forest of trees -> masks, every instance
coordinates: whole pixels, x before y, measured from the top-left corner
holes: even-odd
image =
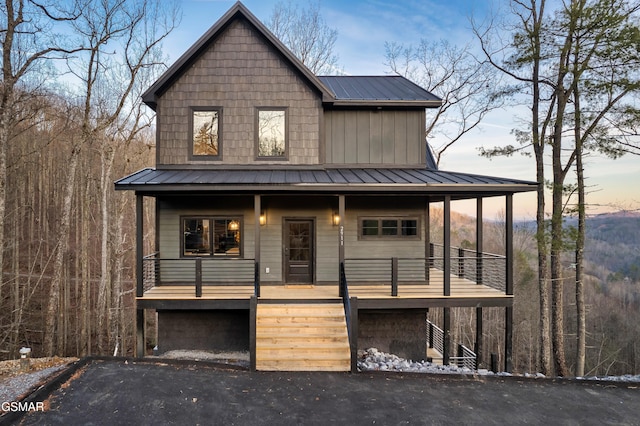
[[[135,204],[132,194],[114,192],[113,180],[154,163],[153,117],[141,103],[140,95],[165,67],[161,42],[178,23],[176,5],[158,0],[97,1],[93,0],[41,4],[25,0],[2,0],[0,30],[3,51],[0,102],[0,320],[0,359],[16,358],[20,346],[32,347],[35,355],[70,355],[105,354],[134,355]],[[568,355],[564,361],[571,369],[579,362],[580,344],[585,346],[584,374],[639,373],[640,276],[637,218],[602,218],[587,221],[583,260],[576,262],[576,233],[555,229],[558,242],[553,251],[554,297],[562,298],[561,306],[575,307],[577,297],[568,289],[581,288],[584,322],[577,309],[560,310],[561,345]],[[523,373],[540,369],[541,346],[548,345],[549,322],[541,318],[550,311],[544,290],[548,286],[549,222],[543,203],[539,226],[517,226],[515,237],[514,371]],[[444,99],[450,99],[438,118],[456,111],[465,118],[450,143],[461,140],[489,112],[504,105],[500,97],[488,103],[470,101],[488,95],[479,88],[464,86],[464,81],[480,72],[492,82],[501,74],[531,71],[531,63],[542,58],[534,55],[508,58],[506,63],[494,58],[496,72],[487,61],[474,68],[470,49],[443,44],[439,61],[451,60],[450,72],[432,78],[433,91],[448,85],[459,91]],[[525,92],[533,80],[546,87],[538,100],[545,100],[547,111],[536,118],[545,121],[518,131],[519,142],[540,149],[548,144],[559,104],[551,102],[561,91],[547,78],[539,81],[527,74],[521,82]],[[595,136],[584,139],[584,148],[623,154],[600,127],[588,127],[590,110],[580,119],[575,105],[567,101],[565,123],[553,131],[566,137],[583,121]],[[419,49],[387,45],[387,62],[396,72],[417,70],[407,64],[438,48],[438,44],[422,44]],[[575,164],[558,164],[558,190],[563,203],[555,218],[556,222],[571,213],[584,213],[584,199],[571,212],[568,194],[578,190],[562,180]],[[503,348],[503,311],[485,310],[486,348]],[[541,3],[513,2],[524,7],[522,29],[512,34],[516,42],[536,41],[536,14]],[[472,309],[456,309],[452,340],[473,346]],[[474,220],[460,216],[455,218],[453,244],[474,246]],[[499,223],[486,223],[484,250],[503,252],[503,229]],[[638,39],[636,10],[632,7],[622,32],[624,40],[608,40],[627,48]],[[620,132],[635,126],[637,109],[612,108]],[[574,74],[573,90],[581,90],[592,103],[598,99],[583,75]],[[544,28],[576,29],[569,15],[555,14]],[[153,248],[153,203],[147,203],[146,252]],[[579,11],[592,5],[599,14],[603,1],[581,2],[567,1]],[[303,19],[322,23],[316,4]],[[556,58],[549,43],[544,58],[548,70]],[[281,18],[294,19],[298,9],[290,10],[275,9]],[[614,65],[622,58],[593,55],[599,60]],[[327,43],[333,46],[337,33],[325,30]],[[570,144],[578,162],[583,144]],[[584,340],[565,338],[584,328]],[[465,62],[462,76],[454,72],[460,60]],[[337,57],[329,54],[329,67],[335,70]],[[507,154],[520,151],[521,147],[506,147]],[[535,126],[549,133],[535,136]],[[329,53],[325,50],[314,47],[307,51]],[[559,32],[553,34],[556,43],[563,38]],[[624,88],[637,94],[637,85]],[[439,148],[439,156],[450,145]],[[582,140],[578,129],[575,140]]]
[[[585,375],[609,375],[640,374],[640,326],[640,281],[624,274],[623,270],[640,251],[640,213],[594,216],[587,220],[587,236],[585,252],[585,300],[587,307],[587,331]],[[513,353],[514,371],[519,373],[536,372],[537,344],[539,337],[538,287],[536,266],[537,258],[536,252],[535,223],[521,222],[514,225],[514,271],[515,279]],[[484,313],[485,331],[485,352],[481,355],[487,369],[491,351],[502,357],[504,316],[501,308],[486,308]],[[465,308],[455,308],[451,323],[457,327],[452,330],[452,341],[461,343],[472,349],[474,343],[475,309]],[[452,217],[452,244],[470,247],[475,247],[475,218],[454,213]],[[485,222],[484,229],[485,236],[484,251],[504,254],[503,224],[498,220]],[[575,270],[573,253],[567,249],[563,258],[565,286],[570,288]],[[438,240],[440,210],[435,210],[432,214],[433,239]],[[575,344],[568,338],[567,350],[569,367],[575,366]],[[568,329],[576,328],[575,310],[565,310],[565,321]],[[568,235],[575,231],[576,220],[568,217],[564,226]],[[565,295],[566,306],[572,306],[576,303],[568,291]]]

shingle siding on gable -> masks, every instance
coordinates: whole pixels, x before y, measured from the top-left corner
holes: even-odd
[[[222,120],[222,164],[267,164],[271,161],[256,160],[254,131],[256,107],[288,107],[289,148],[287,164],[320,164],[320,124],[322,112],[321,98],[273,51],[257,33],[242,20],[235,20],[229,26],[186,72],[159,98],[157,107],[158,125],[157,165],[221,164],[220,161],[190,160],[189,155],[189,123],[190,107],[197,106],[221,107],[223,111]],[[275,164],[284,164],[276,159]]]

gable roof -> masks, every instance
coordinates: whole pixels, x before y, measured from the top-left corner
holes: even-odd
[[[260,36],[278,52],[281,56],[311,87],[316,89],[322,96],[323,101],[333,101],[333,95],[315,75],[277,38],[240,2],[238,1],[165,72],[142,96],[143,102],[155,110],[157,102],[157,97],[164,93],[217,38],[232,22],[238,19],[242,19],[256,30]]]
[[[240,2],[238,1],[167,70],[142,96],[143,102],[155,110],[158,98],[200,57],[234,20],[241,19],[253,28],[291,67],[307,84],[321,95],[323,104],[338,106],[369,106],[440,107],[441,99],[401,76],[327,76],[319,77],[314,74],[261,22]]]
[[[347,104],[352,105],[356,102],[368,105],[377,104],[389,105],[395,103],[405,105],[410,105],[425,107],[440,107],[441,99],[404,77],[399,75],[390,76],[321,76],[317,77],[332,91],[335,98],[334,105]]]

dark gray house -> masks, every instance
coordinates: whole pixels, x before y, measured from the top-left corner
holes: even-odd
[[[156,167],[141,170],[114,183],[117,190],[135,190],[137,202],[137,288],[138,356],[145,355],[144,313],[154,309],[158,317],[158,347],[161,352],[173,349],[249,350],[254,369],[353,370],[357,350],[371,346],[417,360],[427,358],[427,313],[430,308],[443,308],[441,355],[445,364],[450,360],[449,309],[458,306],[478,308],[478,347],[482,344],[482,307],[505,307],[505,369],[510,369],[513,276],[511,255],[512,194],[536,189],[535,183],[437,170],[425,141],[425,109],[440,107],[440,99],[400,76],[315,76],[240,3],[235,3],[143,96],[144,102],[157,113]],[[476,250],[469,251],[450,246],[450,205],[452,200],[477,199],[479,213],[485,197],[505,198],[507,256],[483,254],[481,226]],[[155,253],[143,253],[143,204],[148,198],[155,198]],[[444,240],[435,245],[430,239],[429,205],[436,202],[444,204]]]

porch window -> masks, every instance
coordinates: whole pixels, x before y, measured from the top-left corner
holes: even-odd
[[[403,238],[410,239],[419,239],[419,221],[417,217],[379,217],[375,218],[359,218],[359,239],[365,239]]]
[[[286,109],[267,109],[261,108],[257,110],[256,130],[257,144],[257,158],[278,158],[282,159],[286,158],[287,150],[287,113]]]
[[[222,113],[221,109],[211,108],[193,108],[192,113],[191,140],[192,138],[192,156],[198,158],[202,157],[204,158],[219,157],[221,151],[220,141],[221,143],[221,117]]]
[[[182,256],[227,256],[238,257],[241,255],[242,241],[241,237],[242,233],[241,219],[237,217],[184,217],[182,220],[182,233],[183,237],[182,246]]]

